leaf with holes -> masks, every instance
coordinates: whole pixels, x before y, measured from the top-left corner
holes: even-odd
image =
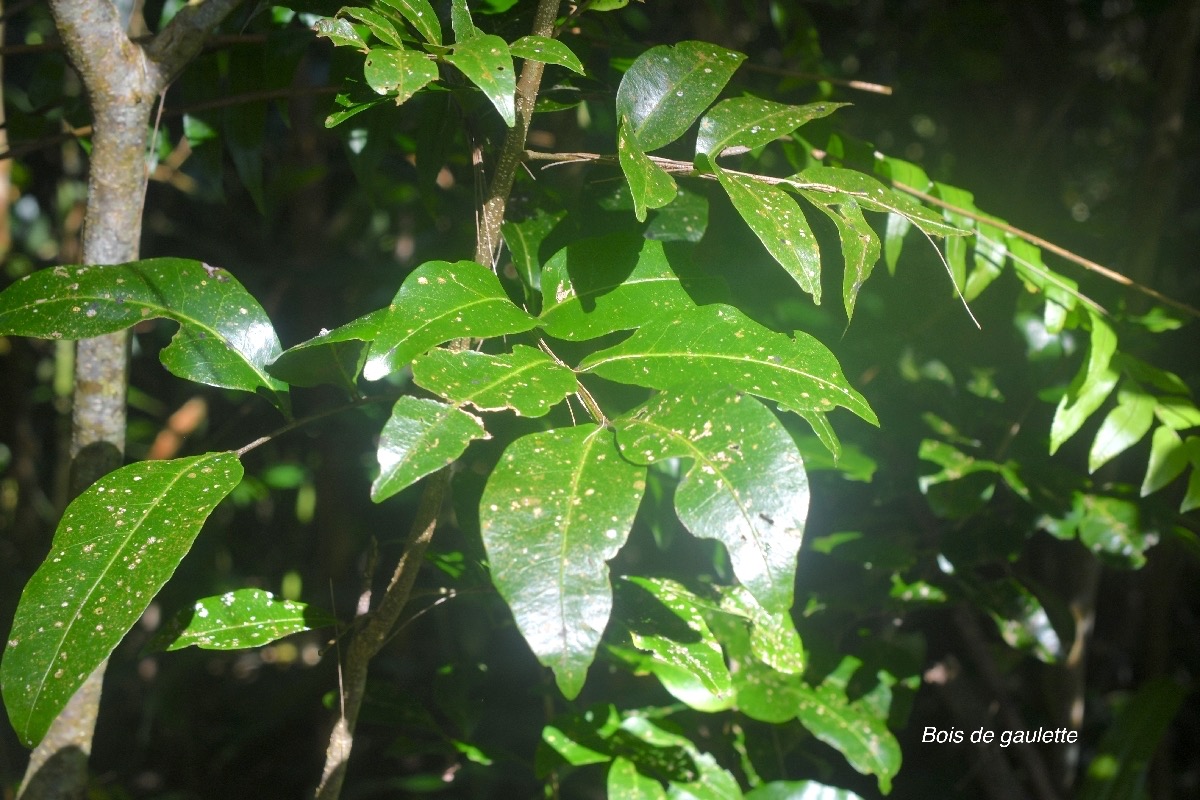
[[[512,56],[544,63],[562,66],[580,75],[584,74],[583,65],[567,45],[558,40],[543,36],[527,35],[511,43],[510,50]]]
[[[812,295],[815,303],[820,303],[821,297],[820,273],[821,269],[819,246],[798,203],[782,189],[756,180],[717,169],[716,174],[734,207],[773,257],[796,281],[802,289]]]
[[[317,21],[312,28],[318,37],[327,38],[336,46],[350,46],[365,52],[369,49],[366,42],[350,22],[344,19],[324,18]]]
[[[716,98],[745,58],[743,54],[731,51],[707,42],[685,41],[674,46],[660,45],[643,52],[630,66],[622,78],[616,97],[617,116],[628,121],[631,138],[646,152],[658,149],[678,139]]]
[[[809,121],[826,116],[848,103],[820,102],[799,106],[783,104],[750,96],[722,100],[701,119],[696,145],[696,154],[717,157],[728,147],[757,148],[788,135]]]
[[[540,661],[553,669],[558,686],[567,699],[578,696],[613,606],[607,563],[626,541],[645,487],[646,469],[623,460],[609,431],[591,424],[530,434],[511,443],[487,482],[480,504],[481,529],[494,583],[511,609],[521,633]]]
[[[29,274],[0,293],[0,334],[59,339],[81,339],[116,332],[152,318],[168,318],[180,323],[180,329],[159,356],[168,371],[182,378],[217,387],[262,393],[285,413],[289,407],[286,385],[268,373],[266,367],[282,350],[277,336],[263,308],[228,271],[189,259],[159,258],[109,266],[59,266]]]
[[[369,52],[364,62],[364,77],[368,85],[380,95],[396,92],[395,101],[398,106],[411,98],[417,91],[438,78],[437,66],[423,54],[409,49],[374,48]]]
[[[215,506],[240,482],[244,470],[233,453],[210,453],[167,461],[145,461],[126,466],[103,477],[68,505],[56,530],[48,557],[31,577],[22,594],[0,666],[4,702],[14,729],[27,747],[38,744],[54,718],[90,673],[106,659],[174,572]]]
[[[235,650],[262,646],[295,633],[333,625],[337,621],[329,613],[301,602],[275,599],[272,593],[254,588],[244,588],[199,600],[191,607],[184,610],[158,632],[147,646],[147,650],[178,650],[191,646],[214,650]]]
[[[371,499],[377,503],[389,498],[421,478],[447,465],[460,455],[473,440],[490,438],[481,421],[473,415],[435,400],[403,396],[395,403],[390,417],[382,430],[377,451],[380,474],[372,484]]]
[[[498,36],[487,34],[479,34],[456,45],[452,53],[444,57],[457,68],[488,97],[509,127],[515,126],[515,96],[516,80],[512,57],[506,42]]]
[[[784,612],[792,606],[795,572],[809,504],[809,487],[798,447],[771,412],[753,398],[721,389],[692,395],[662,393],[615,422],[622,454],[632,462],[650,464],[670,458],[687,458],[693,462],[675,491],[675,507],[681,521],[694,535],[721,541],[728,551],[735,575],[763,607],[772,612]]]
[[[545,415],[552,407],[577,390],[577,381],[573,372],[538,349],[517,344],[510,354],[492,355],[470,350],[455,352],[443,349],[435,349],[413,361],[414,382],[454,403],[469,402],[481,411],[514,410],[519,416],[538,417]]]
[[[689,277],[686,283],[679,276],[685,265],[674,265],[662,243],[626,233],[576,241],[556,253],[543,268],[543,308],[539,320],[542,329],[552,337],[573,341],[595,338],[615,331],[633,329],[696,306],[687,289],[696,287],[699,282]]]
[[[798,330],[794,338],[768,330],[729,305],[715,304],[676,311],[674,320],[658,318],[645,324],[624,342],[586,357],[576,371],[591,372],[614,381],[660,389],[670,389],[700,385],[729,386],[754,395],[782,402],[799,411],[829,411],[841,405],[875,426],[879,421],[864,398],[849,386],[834,355],[816,339]]]
[[[409,274],[388,308],[379,313],[378,330],[369,348],[363,374],[368,380],[377,380],[406,366],[415,357],[435,346],[460,337],[485,338],[526,331],[536,326],[536,320],[511,302],[496,276],[490,269],[469,261],[455,262],[434,261],[425,263]]]
[[[399,12],[427,42],[437,45],[442,45],[442,35],[440,23],[437,14],[427,0],[378,0],[383,4],[392,8]]]
[[[670,203],[676,196],[677,186],[673,178],[660,166],[647,156],[636,140],[630,133],[627,121],[623,117],[618,128],[618,159],[627,181],[634,204],[635,216],[639,222],[645,222],[647,215],[647,210],[661,207]]]

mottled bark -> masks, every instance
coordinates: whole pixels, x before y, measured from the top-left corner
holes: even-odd
[[[146,180],[145,156],[149,142],[150,115],[155,101],[178,71],[198,53],[207,35],[241,0],[203,0],[186,5],[162,31],[143,46],[129,40],[111,0],[49,0],[65,51],[85,86],[93,116],[93,135],[83,239],[83,262],[98,265],[128,262],[138,258]],[[128,334],[118,333],[77,343],[72,444],[72,494],[76,494],[121,464],[124,449]],[[47,735],[33,752],[21,791],[22,798],[82,798],[86,790],[86,761],[91,748],[105,664],[95,670],[56,719]]]

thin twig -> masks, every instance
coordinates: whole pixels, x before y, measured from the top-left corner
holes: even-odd
[[[799,71],[747,62],[744,66],[748,70],[814,82],[824,82],[850,89],[888,96],[893,95],[893,88],[887,85],[854,79],[838,78],[826,75]]]
[[[269,434],[259,437],[233,452],[240,458],[260,446],[291,431],[330,416],[355,408],[376,403],[392,401],[396,398],[383,395],[356,398],[351,402],[315,413],[306,417],[290,421]]]

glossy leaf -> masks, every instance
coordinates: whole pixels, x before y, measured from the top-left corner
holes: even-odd
[[[612,760],[608,739],[619,730],[621,718],[614,706],[606,705],[592,707],[581,713],[573,713],[560,716],[543,727],[542,741],[568,764],[575,766],[602,763]]]
[[[509,605],[524,638],[542,663],[553,669],[558,686],[565,696],[572,699],[580,692],[613,606],[606,562],[614,556],[626,540],[645,487],[646,469],[623,460],[610,432],[591,424],[530,434],[510,444],[487,482],[480,505],[481,529],[494,584]]]
[[[799,106],[783,104],[750,96],[722,100],[701,119],[696,145],[696,153],[716,157],[729,147],[757,148],[791,133],[809,121],[829,115],[835,110],[849,104],[832,102],[820,102]]]
[[[647,746],[635,750],[627,756],[643,769],[669,778],[668,797],[672,800],[741,800],[742,794],[735,778],[726,770],[720,766],[712,755],[700,751],[694,743],[684,736],[672,732],[644,717],[630,716],[622,721],[618,735],[626,735],[627,739],[621,744],[627,746],[640,742]],[[684,768],[680,755],[691,762]]]
[[[734,207],[777,262],[792,276],[803,290],[813,296],[814,302],[819,304],[821,299],[821,264],[819,246],[798,203],[788,193],[773,185],[717,169],[716,175]]]
[[[803,195],[811,201],[833,221],[838,231],[845,265],[843,281],[843,300],[848,320],[852,319],[858,293],[880,258],[881,246],[878,236],[867,222],[856,202],[849,198],[836,205],[828,203],[826,199],[813,192],[807,192]]]
[[[573,372],[538,349],[517,344],[510,354],[491,355],[470,350],[455,352],[443,349],[435,349],[413,361],[413,374],[415,383],[455,403],[469,402],[481,411],[495,411],[510,409],[522,416],[537,417],[545,415],[552,407],[577,390],[577,381]]]
[[[678,311],[675,319],[657,319],[642,326],[628,340],[584,358],[577,371],[593,372],[610,380],[661,389],[693,386],[697,381],[713,385],[726,385],[753,395],[783,402],[800,411],[827,411],[842,405],[872,424],[879,422],[864,398],[848,385],[835,358],[817,339],[798,331],[793,338],[766,329],[731,306],[716,304]]]
[[[479,34],[457,44],[452,53],[445,56],[446,60],[460,70],[467,78],[484,92],[510,128],[515,124],[515,99],[516,77],[511,55],[507,43],[497,35]]]
[[[0,668],[4,702],[14,728],[25,745],[37,745],[60,710],[92,671],[106,659],[174,572],[213,509],[242,479],[242,466],[233,453],[212,453],[167,461],[143,461],[118,469],[97,481],[67,507],[55,533],[49,556],[31,577],[22,594]]]
[[[661,207],[670,203],[676,197],[677,189],[675,181],[666,171],[647,156],[631,132],[627,120],[622,118],[618,130],[618,154],[619,162],[626,178],[634,204],[635,216],[639,222],[645,222],[647,215],[647,210]]]
[[[666,800],[667,796],[661,783],[657,779],[641,774],[633,762],[618,756],[612,762],[607,773],[606,786],[608,800]]]
[[[751,625],[750,648],[754,657],[778,672],[788,674],[800,674],[805,670],[806,658],[801,641],[788,609],[772,611],[765,609],[745,587],[732,586],[722,588],[722,607],[747,619]]]
[[[775,781],[761,785],[745,795],[745,800],[863,800],[860,796],[851,791],[833,787],[813,781]]]
[[[392,496],[421,478],[449,464],[460,455],[473,440],[490,438],[481,421],[473,415],[435,400],[403,396],[395,403],[390,417],[381,432],[377,455],[380,473],[371,486],[371,499],[378,503]]]
[[[540,212],[535,216],[519,223],[506,222],[501,225],[501,233],[513,259],[514,265],[525,286],[531,289],[540,291],[542,263],[539,253],[542,243],[554,228],[566,215],[565,210],[552,213]]]
[[[289,348],[267,365],[267,371],[272,375],[294,386],[311,387],[329,383],[353,391],[365,354],[366,345],[376,337],[387,310],[378,310],[330,331],[322,331],[318,336]]]
[[[180,328],[159,357],[166,368],[179,377],[217,387],[264,393],[281,411],[288,408],[287,386],[266,371],[266,365],[280,354],[280,342],[263,308],[228,271],[190,259],[160,258],[109,266],[60,266],[32,273],[12,284],[0,296],[0,335],[18,335],[57,339],[81,339],[119,331],[151,318],[168,318],[180,323]]]
[[[904,217],[920,229],[932,236],[961,236],[966,232],[938,216],[910,196],[886,186],[871,176],[854,170],[822,166],[811,167],[792,177],[787,184],[797,189],[824,193],[828,195],[828,202],[840,202],[840,194],[848,195],[864,210],[895,213]]]
[[[542,330],[555,338],[573,341],[591,339],[616,331],[638,328],[664,316],[670,317],[695,305],[669,259],[662,243],[627,234],[614,235],[576,241],[554,255],[545,265],[543,271],[543,308],[539,320]]]
[[[693,462],[675,491],[675,507],[681,521],[696,536],[716,539],[726,545],[735,575],[763,607],[774,612],[786,611],[792,606],[795,570],[809,504],[809,486],[799,451],[773,414],[755,399],[720,389],[692,396],[661,393],[616,422],[621,453],[631,461],[650,464],[669,458],[688,458]]]
[[[1093,442],[1089,456],[1089,471],[1094,472],[1106,463],[1142,439],[1149,430],[1154,420],[1155,398],[1140,391],[1121,391],[1118,396],[1118,403],[1105,418]]]
[[[364,77],[368,85],[379,94],[396,93],[395,101],[397,105],[404,103],[423,87],[438,78],[438,70],[435,64],[423,54],[413,50],[405,49],[376,48],[371,50],[364,62]]]
[[[277,600],[272,593],[254,588],[244,588],[199,600],[190,608],[183,611],[162,629],[146,647],[152,650],[161,649],[172,651],[192,646],[213,650],[235,650],[261,646],[295,633],[332,625],[336,622],[332,615],[303,603],[290,600]]]
[[[628,121],[631,138],[646,152],[658,149],[678,139],[716,98],[746,56],[706,42],[685,41],[674,46],[660,45],[643,52],[632,64],[622,78],[616,97],[617,116]]]
[[[442,45],[442,36],[441,27],[437,14],[427,0],[378,0],[383,4],[394,9],[400,13],[427,42],[437,45]]]
[[[350,46],[365,52],[369,49],[366,42],[350,22],[344,19],[324,18],[318,20],[312,28],[318,37],[329,39],[336,46]]]
[[[1111,327],[1094,312],[1090,316],[1091,330],[1091,344],[1088,357],[1073,382],[1058,404],[1051,426],[1050,445],[1049,451],[1052,456],[1061,445],[1077,432],[1091,415],[1100,407],[1116,385],[1119,375],[1110,365],[1118,341]]]
[[[451,9],[450,13],[452,26],[455,36],[455,42],[463,43],[482,35],[481,31],[474,25],[468,5],[466,0],[451,0]]]
[[[819,739],[840,752],[854,769],[863,774],[875,776],[881,793],[890,793],[892,779],[898,771],[901,763],[901,751],[898,743],[883,721],[868,710],[861,700],[849,702],[845,689],[828,680],[818,687],[803,686],[797,710],[797,716],[801,723]]]
[[[490,269],[469,261],[455,262],[434,261],[425,263],[409,274],[390,305],[378,318],[378,332],[370,345],[363,374],[368,380],[377,380],[404,367],[416,356],[439,344],[461,337],[483,338],[521,332],[533,328],[537,321],[510,301],[496,276]]]
[[[510,50],[512,56],[544,63],[562,66],[580,75],[584,74],[584,67],[577,57],[566,44],[556,39],[534,35],[527,35],[511,43]]]
[[[347,6],[338,11],[339,16],[349,17],[358,21],[367,26],[373,36],[389,47],[404,49],[405,45],[395,26],[386,16],[370,9],[361,7]]]
[[[1164,487],[1181,474],[1189,463],[1188,452],[1182,439],[1176,431],[1165,425],[1160,425],[1154,432],[1151,442],[1151,450],[1146,472],[1141,488],[1141,496],[1146,496]]]
[[[683,586],[667,579],[630,577],[628,581],[653,596],[657,601],[656,607],[643,618],[629,621],[630,634],[634,647],[650,653],[649,668],[672,695],[692,708],[711,713],[732,707],[734,698],[732,679],[726,666],[721,648],[699,611],[696,597]],[[657,620],[668,613],[674,616],[675,625],[663,624]]]

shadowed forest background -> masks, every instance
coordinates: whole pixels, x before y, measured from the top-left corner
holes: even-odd
[[[1089,451],[1105,413],[1048,456],[1054,408],[1088,352],[1084,331],[1045,332],[1041,299],[1008,271],[971,305],[976,328],[926,237],[910,233],[892,276],[880,263],[849,323],[841,305],[837,230],[813,213],[824,254],[826,300],[815,306],[776,265],[712,180],[680,184],[702,203],[704,237],[685,245],[699,274],[722,279],[733,304],[773,331],[811,333],[835,354],[847,379],[879,415],[878,429],[844,412],[831,417],[844,448],[836,464],[803,422],[784,422],[803,453],[813,491],[791,612],[809,658],[805,679],[832,674],[846,653],[868,665],[849,681],[846,696],[876,698],[876,679],[887,686],[884,716],[904,755],[890,798],[1188,798],[1200,794],[1200,519],[1186,501],[1200,491],[1200,440],[1187,439],[1193,472],[1144,497],[1150,438],[1089,473]],[[1200,306],[1199,7],[1197,0],[955,1],[646,0],[613,12],[585,14],[560,37],[588,68],[586,78],[548,67],[527,147],[548,153],[614,153],[613,93],[633,59],[648,46],[702,39],[748,55],[723,97],[746,91],[784,103],[850,102],[756,162],[756,171],[789,174],[807,147],[870,165],[873,150],[922,166],[931,179],[972,193],[975,207],[1191,307]],[[342,4],[299,0],[238,6],[160,100],[140,256],[191,258],[229,270],[265,308],[286,348],[387,304],[407,274],[426,261],[471,259],[476,247],[476,212],[505,124],[463,79],[397,106],[387,102],[327,129],[346,80],[362,82],[362,55],[313,35],[311,14],[333,16]],[[338,695],[338,650],[328,628],[304,632],[252,651],[142,650],[170,616],[197,598],[254,586],[352,618],[370,568],[395,563],[421,497],[415,486],[379,505],[368,495],[384,405],[328,416],[246,454],[246,478],[215,511],[176,573],[110,659],[91,763],[92,798],[304,798],[316,784]],[[688,711],[617,647],[601,648],[580,696],[567,702],[530,651],[488,576],[479,520],[479,497],[506,441],[501,435],[466,452],[402,624],[373,665],[344,797],[604,797],[604,765],[559,762],[541,741],[550,721],[598,705],[661,710],[743,783],[808,779],[876,798],[879,785],[799,726]],[[79,263],[91,117],[44,4],[4,0],[0,189],[0,286],[47,266]],[[72,375],[69,343],[0,336],[0,628],[7,630],[24,586],[42,561],[67,500]],[[161,459],[239,447],[282,424],[274,408],[249,396],[180,381],[157,362],[176,327],[159,319],[134,327],[126,459]],[[616,165],[528,163],[518,173],[506,219],[564,214],[535,250],[545,260],[573,239],[629,229],[633,207]],[[1122,353],[1136,354],[1146,385],[1200,387],[1194,318],[1048,252],[1045,260],[1120,321]],[[691,538],[676,517],[667,478],[653,484],[611,574],[664,575],[694,585],[733,580],[720,544]],[[971,731],[1079,727],[1081,746],[986,747],[921,742],[926,727]],[[476,25],[509,41],[528,32],[532,1],[473,1]],[[28,754],[7,722],[0,723],[0,797],[14,797]],[[179,4],[150,0],[131,4],[130,34],[152,33]],[[345,399],[328,385],[293,392],[297,418]],[[509,248],[495,265],[510,296],[524,297]],[[619,405],[625,390],[600,382],[597,398]],[[996,467],[953,460],[951,450]],[[523,417],[510,430],[538,429]]]

